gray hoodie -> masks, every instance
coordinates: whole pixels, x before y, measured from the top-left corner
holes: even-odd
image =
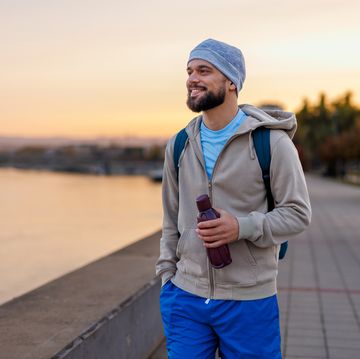
[[[215,164],[211,181],[206,174],[200,139],[200,129],[201,116],[192,120],[185,129],[189,137],[179,160],[179,179],[174,168],[173,155],[175,136],[169,141],[166,150],[163,179],[163,205],[164,213],[162,237],[160,241],[160,256],[156,266],[156,274],[162,277],[163,284],[171,278],[175,285],[189,292],[205,298],[242,300],[263,298],[276,294],[276,280],[278,268],[278,254],[280,245],[305,229],[310,222],[311,214],[310,202],[303,172],[296,149],[291,140],[296,130],[296,120],[294,114],[276,110],[264,111],[249,105],[239,106],[247,115],[246,119],[231,138],[226,143]],[[214,269],[209,262],[205,248],[195,232],[197,225],[196,217],[197,213],[195,198],[204,193],[208,193],[214,207],[226,210],[237,218],[239,225],[239,240],[228,245],[233,259],[231,264],[221,269]],[[252,131],[262,125],[270,128],[271,161],[270,174],[272,191],[275,203],[275,209],[267,213],[266,193],[259,164],[256,155],[251,136]]]

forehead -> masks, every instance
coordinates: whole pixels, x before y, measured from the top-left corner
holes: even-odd
[[[204,60],[200,59],[194,59],[190,61],[189,61],[187,65],[187,68],[190,69],[207,68],[213,69],[217,71],[218,71],[212,64]]]

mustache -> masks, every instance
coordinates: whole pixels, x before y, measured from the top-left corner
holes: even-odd
[[[199,86],[199,85],[197,86],[190,86],[188,87],[189,91],[194,90],[200,89],[205,90],[207,90],[207,87],[203,86]]]
[[[203,86],[191,86],[193,87],[189,87],[188,90],[188,96],[190,96],[191,92],[194,90],[200,90],[207,91],[207,87]]]

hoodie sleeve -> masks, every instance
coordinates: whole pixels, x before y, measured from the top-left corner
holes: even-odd
[[[239,223],[239,239],[246,239],[250,241],[255,245],[259,247],[269,247],[274,245],[278,245],[288,240],[290,236],[300,233],[309,225],[311,218],[311,210],[309,197],[304,175],[297,151],[291,140],[287,135],[282,135],[275,143],[272,148],[270,172],[272,193],[275,201],[275,209],[267,213],[252,212],[246,217],[241,217],[237,218]]]
[[[177,224],[178,214],[178,182],[176,172],[174,167],[173,150],[175,138],[172,138],[167,145],[165,153],[165,157],[163,174],[162,185],[163,220],[162,235],[160,242],[160,255],[156,265],[156,275],[162,277],[162,285],[176,273],[176,264],[178,260],[176,256],[176,250],[178,242],[178,228]]]

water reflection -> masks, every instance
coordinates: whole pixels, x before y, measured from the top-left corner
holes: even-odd
[[[131,176],[103,177],[5,169],[0,169],[0,196],[1,200],[0,213],[0,302],[6,301],[76,268],[125,246],[160,228],[162,219],[161,200],[161,186],[144,177]]]

